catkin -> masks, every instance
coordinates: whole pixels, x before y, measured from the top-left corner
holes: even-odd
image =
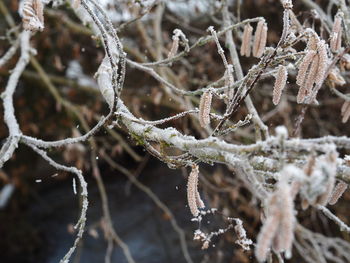
[[[316,55],[312,61],[308,73],[307,77],[303,86],[304,91],[303,98],[300,98],[298,99],[298,103],[301,103],[303,102],[306,96],[308,96],[311,92],[313,88],[314,83],[315,83],[318,72],[319,67],[320,59],[318,55]],[[302,100],[299,102],[299,99]]]
[[[341,115],[342,115],[346,112],[350,105],[350,101],[344,101],[344,102],[341,108]]]
[[[318,37],[312,34],[309,39],[307,48],[308,52],[303,59],[299,67],[299,70],[296,78],[296,82],[300,87],[297,97],[297,103],[302,103],[306,100],[304,99],[311,94],[311,98],[315,97],[319,88],[323,82],[328,65],[328,61],[327,48],[324,40],[319,40]],[[319,87],[317,89],[313,89],[314,84]]]
[[[250,24],[246,24],[244,28],[244,30],[242,38],[242,42],[240,52],[241,56],[244,56],[249,57],[251,53],[251,43],[253,28]]]
[[[304,83],[307,71],[313,59],[316,54],[316,51],[309,51],[304,57],[299,67],[298,73],[296,79],[296,84],[300,86],[302,86]]]
[[[341,109],[342,123],[346,123],[348,120],[350,116],[350,101],[345,101],[343,104]]]
[[[254,35],[253,52],[253,56],[256,57],[257,57],[261,41],[261,36],[265,23],[263,20],[260,20],[257,25],[257,27]]]
[[[178,50],[179,44],[179,39],[178,37],[174,37],[173,40],[172,46],[171,49],[168,54],[168,58],[173,58],[176,54]]]
[[[342,41],[342,31],[340,31],[337,38],[337,42],[336,49],[339,50],[341,49]]]
[[[208,91],[207,91],[201,96],[199,108],[199,120],[201,127],[205,128],[206,127],[210,124],[210,114],[212,99],[212,94],[210,90]]]
[[[233,71],[233,67],[230,63],[227,67],[227,69],[224,74],[224,86],[227,87],[225,91],[225,94],[227,98],[225,101],[227,104],[234,96],[234,91],[235,91],[232,86],[234,82]]]
[[[343,13],[339,12],[341,13],[337,13],[335,17],[331,34],[330,43],[330,47],[333,52],[337,52],[341,48],[342,30],[342,25],[341,27]]]
[[[316,85],[320,85],[323,83],[325,75],[328,65],[328,58],[326,45],[324,40],[320,40],[322,41],[319,41],[317,50],[319,58],[319,60],[316,78],[315,83]]]
[[[260,58],[263,54],[266,46],[267,38],[267,30],[268,32],[267,24],[265,23],[262,30],[260,38],[260,42],[259,47],[257,53],[257,57]]]
[[[290,185],[283,184],[278,188],[281,205],[281,216],[279,226],[279,231],[276,233],[277,237],[278,243],[275,243],[276,248],[278,248],[277,252],[287,252],[287,254],[290,254],[294,237],[294,206],[292,194]]]
[[[338,183],[334,189],[328,203],[331,205],[332,205],[336,204],[339,199],[343,194],[346,190],[348,186],[346,183],[341,181],[341,182]]]
[[[278,188],[272,195],[269,200],[268,205],[267,218],[257,238],[257,244],[255,252],[257,258],[259,262],[265,261],[271,246],[272,246],[275,252],[286,252],[286,256],[290,256],[294,237],[294,224],[295,222],[293,196],[291,186],[284,181],[278,182]]]
[[[308,40],[307,44],[307,48],[305,48],[309,51],[313,50],[316,51],[317,47],[317,43],[319,42],[319,38],[316,33],[312,31],[311,35]]]
[[[297,95],[297,103],[299,103],[299,104],[304,102],[305,99],[307,94],[307,90],[305,86],[301,86],[303,87],[300,87]]]
[[[278,217],[275,217],[269,216],[264,223],[264,224],[261,230],[258,235],[257,240],[257,244],[255,250],[255,255],[258,261],[263,263],[266,259],[272,243],[274,237],[278,229]]]
[[[201,208],[205,208],[205,205],[200,196],[198,189],[198,188],[197,186],[196,198],[196,202],[198,207]]]
[[[43,6],[41,0],[24,0],[23,6],[22,13],[23,28],[26,30],[33,31],[42,31],[44,27]]]
[[[330,177],[327,183],[326,188],[324,193],[317,197],[316,204],[323,205],[321,206],[326,206],[328,202],[331,197],[334,187],[335,182],[335,178],[334,177]]]
[[[317,72],[318,68],[319,59],[315,51],[310,51],[304,58],[299,68],[298,74],[297,77],[297,83],[300,87],[297,96],[297,103],[303,103],[306,97],[310,92],[313,86]]]
[[[269,201],[268,208],[268,214],[266,219],[259,233],[257,238],[257,242],[255,250],[255,255],[258,261],[261,262],[265,261],[275,236],[278,230],[279,222],[281,214],[280,208],[278,204],[279,200],[278,201],[278,196],[274,193],[271,197]]]
[[[281,96],[283,90],[286,84],[288,73],[286,67],[282,65],[280,65],[278,69],[274,86],[273,91],[273,101],[274,105],[277,105],[279,103]]]
[[[280,182],[278,188],[274,194],[278,199],[278,209],[280,209],[280,215],[278,223],[278,229],[273,240],[273,247],[274,251],[278,252],[290,251],[291,247],[294,237],[294,212],[293,197],[291,188],[286,182]]]
[[[317,159],[318,164],[315,164],[318,166],[315,172],[316,172],[320,171],[326,179],[326,182],[323,183],[326,185],[326,188],[322,194],[318,196],[316,200],[316,204],[319,204],[325,206],[328,202],[332,194],[333,188],[334,190],[336,172],[337,166],[337,158],[338,154],[335,152],[330,152],[325,155],[321,156]]]
[[[199,169],[197,165],[193,165],[192,168],[191,172],[188,178],[187,191],[187,195],[188,205],[193,216],[198,216],[199,212],[197,204],[198,184],[198,179]]]

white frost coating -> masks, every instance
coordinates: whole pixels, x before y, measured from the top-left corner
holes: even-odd
[[[165,141],[170,144],[175,146],[180,149],[194,154],[198,156],[200,150],[203,155],[203,157],[212,155],[213,156],[219,156],[227,153],[240,154],[244,151],[249,151],[250,152],[255,150],[268,151],[273,147],[279,146],[279,142],[276,137],[272,137],[264,141],[260,141],[254,144],[246,145],[241,145],[229,144],[224,141],[214,137],[209,137],[205,139],[198,140],[191,136],[182,134],[174,128],[161,129],[150,125],[144,125],[131,121],[136,118],[130,112],[119,98],[118,103],[119,111],[123,113],[123,122],[129,130],[136,134],[144,137],[148,140],[155,141]],[[335,146],[331,144],[333,142],[339,144],[339,147],[343,147],[350,148],[350,140],[346,137],[338,137],[327,136],[320,139],[290,139],[285,141],[285,148],[288,150],[294,150],[299,151],[304,150],[311,151],[312,149],[324,152],[328,152],[330,148]],[[46,143],[39,140],[40,145],[45,147]],[[120,116],[119,112],[116,113]]]
[[[253,243],[253,241],[246,236],[246,230],[244,229],[242,221],[238,218],[234,218],[233,220],[235,220],[236,224],[234,228],[235,231],[237,235],[237,239],[238,238],[235,243],[239,245],[245,250],[250,250],[250,245],[254,244]]]
[[[327,154],[320,156],[316,158],[315,165],[312,172],[310,176],[307,176],[305,180],[301,189],[301,192],[304,198],[307,199],[310,204],[318,204],[325,205],[328,201],[331,195],[335,182],[335,178],[337,170],[337,153],[333,147]]]
[[[98,86],[101,93],[108,104],[110,108],[112,108],[114,100],[114,92],[112,84],[112,67],[111,69],[109,58],[105,56],[95,76],[97,79]]]
[[[17,40],[9,49],[0,59],[0,68],[11,59],[16,52],[19,46],[19,41]]]
[[[17,63],[10,76],[5,90],[2,94],[4,113],[4,120],[9,130],[9,136],[7,140],[3,145],[0,151],[0,169],[6,161],[10,159],[13,153],[17,147],[21,134],[18,123],[14,114],[13,97],[18,81],[22,73],[29,62],[30,56],[30,37],[31,33],[28,31],[23,31],[20,36],[21,55]]]
[[[72,180],[73,193],[76,195],[77,193],[76,185],[76,181],[74,177]]]
[[[268,158],[261,156],[255,156],[252,158],[252,162],[257,164],[258,166],[262,166],[267,169],[272,170],[276,168],[278,164],[278,161],[270,158]]]
[[[86,221],[86,214],[88,206],[88,198],[87,184],[83,176],[81,171],[74,167],[68,167],[57,163],[48,156],[46,152],[42,150],[31,144],[26,144],[30,147],[37,153],[52,166],[56,169],[75,174],[77,177],[80,184],[81,190],[82,204],[81,213],[77,223],[73,228],[78,229],[77,236],[72,247],[69,250],[60,262],[61,263],[68,263],[71,256],[75,250],[79,242],[82,237],[85,227]]]
[[[277,126],[275,130],[276,132],[276,136],[282,138],[287,139],[288,137],[288,131],[286,127],[284,126]]]
[[[348,233],[350,233],[350,227],[347,225],[341,220],[336,216],[329,210],[326,207],[319,205],[316,207],[323,212],[327,217],[333,221],[340,227],[340,231],[344,231]]]
[[[305,180],[306,178],[306,176],[303,170],[296,166],[289,164],[291,165],[286,165],[281,172],[281,177],[285,179],[283,180],[289,181],[291,180],[301,182]]]

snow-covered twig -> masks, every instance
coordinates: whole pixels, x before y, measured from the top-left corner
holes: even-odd
[[[2,147],[0,151],[0,169],[4,163],[12,157],[13,153],[17,147],[22,133],[21,132],[15,115],[13,101],[13,95],[17,86],[18,81],[22,73],[29,62],[31,49],[29,39],[30,41],[31,31],[23,31],[20,36],[21,55],[16,65],[11,74],[4,92],[1,95],[3,100],[4,116],[4,120],[8,128],[9,132],[9,136],[7,140]]]

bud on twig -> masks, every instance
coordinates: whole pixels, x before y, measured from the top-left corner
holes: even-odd
[[[206,127],[210,124],[210,114],[212,99],[212,94],[210,90],[208,90],[201,96],[199,108],[199,120],[201,127],[205,128]]]
[[[41,0],[24,0],[23,6],[22,13],[23,28],[26,30],[33,31],[42,31],[44,27],[43,6]]]

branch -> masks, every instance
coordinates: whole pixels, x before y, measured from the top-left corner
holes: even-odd
[[[31,49],[29,40],[31,35],[30,31],[23,31],[19,36],[21,48],[21,55],[16,65],[11,74],[4,92],[1,95],[3,102],[4,116],[4,120],[9,130],[9,136],[6,142],[2,147],[0,151],[0,169],[3,165],[3,164],[11,158],[14,152],[17,147],[22,133],[19,128],[19,125],[15,116],[14,110],[13,99],[13,95],[17,86],[20,77],[25,68],[29,62]]]

